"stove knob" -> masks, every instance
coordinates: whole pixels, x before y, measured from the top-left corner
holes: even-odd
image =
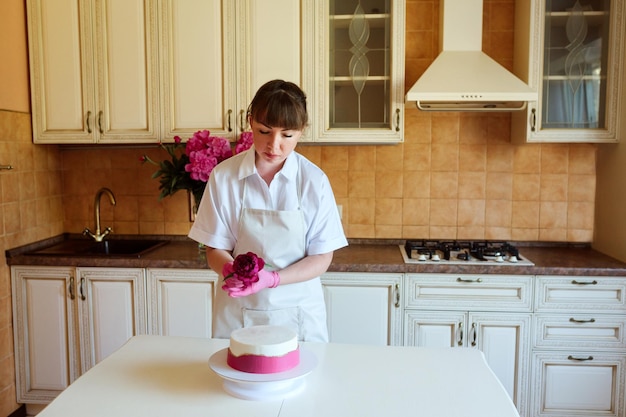
[[[433,254],[431,259],[434,261],[438,261],[440,260],[440,256],[437,254]]]
[[[510,256],[509,258],[509,262],[513,263],[517,263],[518,261],[517,257],[515,256]]]
[[[496,262],[504,262],[504,259],[502,255],[498,255],[495,259]]]
[[[420,254],[418,258],[418,261],[425,261],[427,260],[427,256],[424,254]]]

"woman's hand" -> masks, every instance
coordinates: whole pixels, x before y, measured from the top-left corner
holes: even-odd
[[[232,277],[226,279],[222,289],[227,292],[229,296],[235,298],[247,296],[258,292],[266,288],[274,288],[278,286],[280,282],[280,277],[277,271],[260,270],[258,273],[258,281],[248,283],[248,285],[238,278]]]

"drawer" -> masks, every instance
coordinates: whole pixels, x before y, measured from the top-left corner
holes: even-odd
[[[626,317],[617,315],[582,313],[574,313],[570,314],[536,314],[534,320],[534,348],[588,349],[596,350],[601,349],[626,349],[626,340],[624,333],[626,326]]]
[[[406,290],[405,307],[409,309],[429,309],[499,311],[532,311],[532,294],[533,276],[483,275],[451,274],[407,274],[405,286]]]
[[[578,312],[603,312],[615,314],[626,313],[626,278],[618,277],[581,277],[559,276],[538,276],[535,291],[536,296],[535,305],[535,311],[542,312],[566,312],[574,314]]]

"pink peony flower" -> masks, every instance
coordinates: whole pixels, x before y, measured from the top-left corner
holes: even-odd
[[[216,165],[226,159],[232,156],[232,151],[229,143],[225,138],[211,136],[208,130],[197,131],[187,142],[185,152],[189,158],[189,163],[185,165],[185,171],[190,173],[190,177],[194,180],[198,180],[203,182],[207,182],[211,172]]]
[[[253,144],[253,136],[252,132],[242,132],[239,139],[236,144],[235,147],[235,154],[238,154],[250,148]]]

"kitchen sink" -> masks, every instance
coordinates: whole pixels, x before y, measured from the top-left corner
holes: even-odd
[[[168,240],[155,240],[139,239],[119,240],[111,239],[100,242],[86,239],[69,239],[29,253],[29,255],[43,256],[41,255],[52,256],[103,257],[140,257],[151,251],[168,243]]]

